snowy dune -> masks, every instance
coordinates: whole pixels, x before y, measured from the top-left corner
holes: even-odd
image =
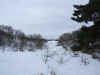
[[[91,56],[85,54],[81,54],[81,52],[78,57],[74,57],[72,52],[70,51],[65,51],[61,46],[57,46],[57,42],[53,41],[47,43],[45,48],[41,51],[31,52],[3,52],[5,53],[0,52],[0,75],[40,75],[38,74],[43,73],[45,75],[50,75],[51,70],[52,71],[57,73],[57,75],[100,75],[100,61],[92,59]],[[87,64],[82,63],[82,58],[85,59]]]

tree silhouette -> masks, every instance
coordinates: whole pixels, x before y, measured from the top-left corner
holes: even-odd
[[[79,22],[83,22],[88,23],[90,21],[92,21],[95,25],[96,22],[100,21],[100,0],[89,0],[89,3],[84,5],[74,5],[74,8],[76,8],[74,11],[73,15],[72,20]]]

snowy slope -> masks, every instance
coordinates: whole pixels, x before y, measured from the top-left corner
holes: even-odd
[[[0,52],[0,75],[40,75],[38,74],[43,73],[45,75],[50,75],[51,70],[52,72],[56,72],[57,74],[58,75],[100,75],[100,61],[95,60],[91,58],[91,56],[85,54],[81,54],[81,53],[77,56],[79,57],[74,57],[73,53],[70,50],[66,51],[60,46],[57,46],[57,42],[55,41],[52,41],[48,42],[42,51],[30,52],[3,52],[5,53]],[[82,63],[83,59],[85,59],[86,64]]]

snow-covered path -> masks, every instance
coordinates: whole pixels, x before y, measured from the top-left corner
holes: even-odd
[[[55,41],[50,41],[49,43],[48,41],[46,48],[45,47],[42,51],[30,52],[6,52],[4,53],[0,52],[0,75],[39,75],[40,73],[44,73],[44,75],[48,75],[50,74],[46,72],[50,72],[52,71],[57,73],[57,75],[100,75],[100,61],[95,60],[91,58],[91,56],[83,54],[80,54],[79,57],[73,57],[73,54],[69,51],[65,51],[61,46],[57,46],[57,42]],[[87,61],[90,64],[84,65],[81,61],[81,57],[83,57],[83,56],[87,58],[88,58]],[[47,58],[47,62],[46,60]]]

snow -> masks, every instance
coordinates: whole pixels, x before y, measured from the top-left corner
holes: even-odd
[[[46,44],[46,46],[42,49],[44,50],[40,50],[33,52],[10,52],[12,51],[4,52],[0,52],[0,75],[38,75],[42,73],[45,75],[50,75],[51,70],[52,72],[56,72],[57,75],[100,75],[100,61],[92,59],[90,55],[79,53],[79,54],[76,58],[70,50],[67,51],[62,48],[61,46],[57,46],[57,41],[51,41]],[[81,62],[85,59],[87,64]]]
[[[19,52],[21,53],[19,53],[15,52],[17,53],[12,52],[14,53],[10,52],[6,52],[8,53],[0,54],[0,75],[33,75],[36,71],[36,73],[41,72],[45,72],[45,66],[47,65],[44,65],[41,59],[40,53],[35,52],[35,53],[28,52],[24,53]]]

